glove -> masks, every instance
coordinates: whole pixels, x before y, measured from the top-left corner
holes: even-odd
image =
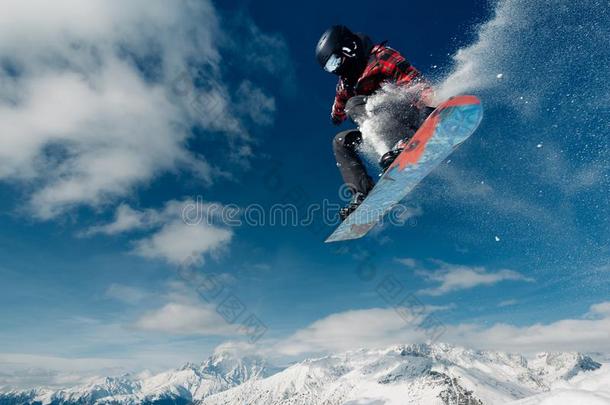
[[[349,99],[346,104],[344,109],[347,116],[355,123],[359,125],[368,115],[366,110],[367,96],[354,96]]]
[[[336,126],[340,125],[344,120],[344,117],[338,116],[333,113],[331,113],[331,119],[332,123]]]

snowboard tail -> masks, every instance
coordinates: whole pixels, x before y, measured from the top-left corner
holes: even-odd
[[[435,168],[439,165],[461,144],[472,135],[482,120],[483,112],[480,101],[476,96],[465,95],[452,98],[442,103],[435,109],[409,141],[402,152],[389,167],[361,205],[343,221],[335,231],[324,242],[333,242],[360,238],[365,235],[424,178]]]

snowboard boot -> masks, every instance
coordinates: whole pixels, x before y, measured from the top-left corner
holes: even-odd
[[[403,140],[399,140],[392,149],[387,152],[380,158],[379,163],[380,166],[383,174],[385,172],[404,149],[407,143]]]
[[[350,202],[345,207],[340,209],[339,214],[341,221],[344,221],[351,213],[357,209],[359,205],[363,202],[366,196],[365,194],[358,192],[353,195],[353,196]]]

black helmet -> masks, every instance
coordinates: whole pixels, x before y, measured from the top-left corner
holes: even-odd
[[[327,71],[338,75],[342,75],[347,73],[362,65],[363,59],[366,58],[366,53],[362,39],[359,35],[353,33],[346,27],[342,25],[337,25],[331,27],[323,34],[318,43],[316,49],[316,58],[319,64]]]

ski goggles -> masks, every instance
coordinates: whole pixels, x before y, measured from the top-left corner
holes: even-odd
[[[324,67],[325,70],[330,73],[335,73],[342,63],[342,57],[338,55],[334,54],[331,54],[330,58],[329,58]]]

